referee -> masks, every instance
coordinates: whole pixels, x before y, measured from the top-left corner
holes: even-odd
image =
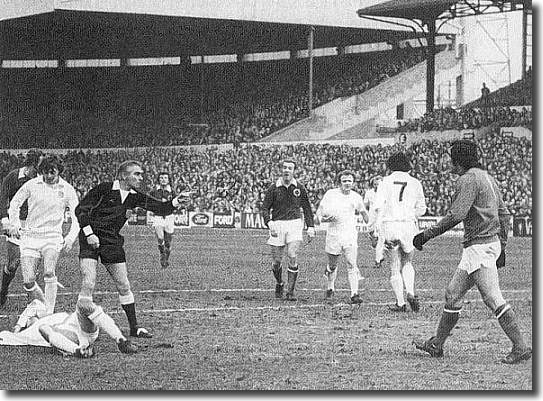
[[[113,279],[117,288],[121,305],[126,314],[130,328],[130,336],[144,338],[152,337],[148,330],[138,326],[136,315],[134,298],[127,275],[127,270],[125,252],[123,247],[124,239],[120,232],[127,220],[128,212],[132,209],[139,207],[160,215],[167,215],[172,213],[174,209],[180,206],[179,196],[170,201],[162,202],[146,194],[139,192],[143,179],[143,171],[140,162],[130,160],[122,163],[119,167],[117,173],[118,179],[112,182],[104,182],[93,188],[81,201],[76,210],[76,215],[82,228],[79,234],[80,256],[80,263],[82,275],[82,285],[79,299],[92,299],[96,278],[96,269],[99,259]]]

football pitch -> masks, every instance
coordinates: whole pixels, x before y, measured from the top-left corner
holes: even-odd
[[[415,255],[416,287],[423,304],[420,312],[394,313],[387,309],[395,300],[389,285],[389,268],[373,269],[373,251],[363,234],[359,240],[359,267],[365,279],[361,281],[363,305],[350,306],[345,262],[340,263],[335,298],[332,303],[324,302],[324,234],[320,232],[314,241],[301,249],[296,303],[274,299],[274,283],[266,240],[267,232],[262,230],[188,229],[175,233],[169,269],[161,269],[155,239],[148,227],[127,227],[124,232],[130,282],[135,296],[139,323],[154,333],[153,339],[134,339],[140,350],[136,355],[122,355],[112,340],[102,333],[95,345],[96,357],[84,360],[62,357],[49,348],[0,346],[0,389],[11,390],[409,390],[532,390],[532,360],[510,367],[499,362],[510,350],[510,343],[493,315],[482,302],[477,289],[468,291],[459,322],[446,344],[444,358],[433,358],[415,349],[411,340],[433,336],[443,305],[444,289],[460,258],[461,250],[460,238],[443,236],[433,240]],[[507,266],[500,270],[500,282],[505,297],[514,308],[527,341],[532,344],[532,238],[510,238],[507,251]],[[59,289],[56,311],[73,312],[80,286],[76,245],[71,253],[62,256],[57,268],[57,276],[66,289]],[[127,322],[115,289],[105,269],[100,265],[94,299],[126,331]],[[11,329],[26,303],[20,271],[11,286],[11,295],[0,313],[0,330]],[[5,264],[5,244],[0,243],[0,265]]]

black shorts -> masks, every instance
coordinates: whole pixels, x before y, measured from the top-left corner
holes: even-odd
[[[87,242],[86,237],[79,235],[79,242],[80,247],[79,258],[82,259],[91,259],[100,260],[102,264],[109,264],[126,263],[126,255],[123,246],[124,242],[122,239],[116,243],[111,244],[111,243],[101,244],[98,249],[93,249]]]

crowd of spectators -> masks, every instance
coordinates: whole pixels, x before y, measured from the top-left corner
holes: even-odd
[[[51,72],[41,70],[3,71],[5,81],[11,82],[9,91],[0,95],[0,146],[7,148],[26,148],[34,146],[45,148],[73,148],[159,146],[253,142],[308,116],[308,59],[240,63],[222,63],[205,65],[86,69],[65,69]],[[359,94],[406,69],[424,61],[424,49],[407,47],[386,51],[314,58],[313,108],[337,98]]]
[[[509,127],[520,126],[532,129],[532,113],[531,108],[524,107],[532,105],[532,72],[531,68],[526,72],[526,77],[512,84],[493,92],[488,93],[488,88],[483,84],[482,97],[458,109],[449,107],[436,109],[417,119],[412,119],[398,123],[397,132],[419,132],[469,129],[475,129],[494,124]]]
[[[532,110],[524,107],[519,110],[509,107],[497,106],[499,107],[479,108],[464,108],[456,110],[450,107],[438,109],[424,114],[424,116],[418,119],[412,119],[399,123],[397,132],[420,132],[469,129],[477,129],[494,124],[507,127],[511,127],[520,126],[532,129]]]
[[[369,179],[378,174],[385,174],[385,162],[389,155],[400,149],[406,150],[411,156],[413,164],[413,174],[422,182],[428,203],[428,215],[441,216],[450,207],[455,178],[450,172],[449,143],[425,140],[408,146],[397,144],[392,146],[370,145],[359,147],[344,145],[316,144],[277,145],[262,147],[254,145],[244,145],[226,150],[211,146],[202,151],[197,151],[186,148],[150,148],[130,150],[100,151],[70,151],[62,155],[66,168],[63,175],[76,189],[80,197],[102,180],[113,180],[116,167],[126,159],[141,160],[145,165],[147,185],[153,185],[158,172],[166,166],[172,175],[176,192],[189,187],[196,191],[187,209],[195,211],[220,211],[233,209],[243,212],[260,212],[265,189],[280,175],[279,164],[284,157],[293,157],[298,163],[297,178],[307,186],[312,205],[316,208],[325,191],[333,187],[336,174],[345,168],[355,171],[355,189],[362,194],[369,188]],[[510,212],[516,215],[531,216],[532,202],[532,141],[526,138],[504,137],[494,131],[478,142],[484,157],[482,163],[498,181]],[[0,176],[4,175],[20,161],[17,157],[3,152],[0,156]]]

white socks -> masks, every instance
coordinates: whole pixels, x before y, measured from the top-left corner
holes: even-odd
[[[51,277],[44,277],[45,289],[45,299],[46,311],[47,315],[53,314],[56,302],[57,293],[58,285],[56,276]]]
[[[415,273],[413,265],[409,262],[409,263],[405,264],[402,270],[402,274],[403,280],[405,286],[406,292],[412,296],[415,294],[414,289],[414,285]]]
[[[397,300],[397,306],[401,306],[405,305],[403,282],[402,275],[398,272],[397,272],[390,277],[390,281],[392,288]]]

